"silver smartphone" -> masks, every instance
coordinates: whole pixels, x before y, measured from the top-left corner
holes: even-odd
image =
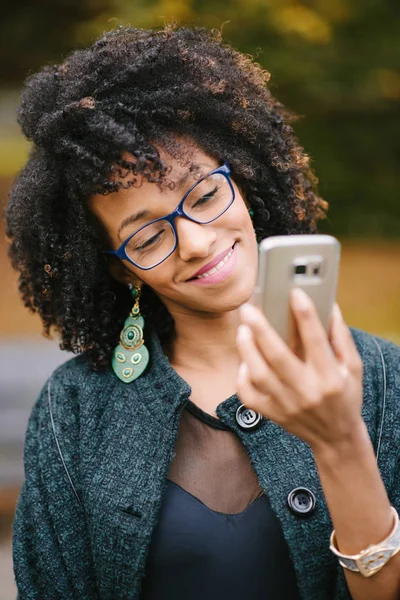
[[[325,330],[328,334],[331,315],[336,295],[340,256],[340,244],[336,238],[328,235],[307,235],[296,235],[272,236],[263,240],[259,247],[258,281],[255,290],[254,301],[263,311],[269,321],[286,343],[290,342],[292,322],[291,313],[289,305],[289,292],[294,287],[298,287],[304,290],[314,302],[320,319]]]

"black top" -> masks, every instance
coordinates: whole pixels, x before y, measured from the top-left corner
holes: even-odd
[[[270,507],[268,499],[259,487],[256,476],[250,465],[246,452],[234,434],[218,418],[204,412],[190,400],[182,414],[178,439],[157,524],[152,537],[142,589],[141,600],[216,600],[299,600],[295,574],[279,521]]]

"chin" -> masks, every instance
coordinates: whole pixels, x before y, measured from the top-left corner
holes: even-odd
[[[245,303],[249,301],[253,295],[255,283],[252,277],[241,278],[239,282],[235,281],[229,288],[223,291],[215,289],[213,294],[209,298],[206,306],[201,307],[208,312],[221,313],[228,312],[236,310]]]
[[[235,297],[223,302],[221,308],[221,312],[227,312],[231,311],[236,310],[251,299],[253,292],[253,288],[251,291],[244,294],[239,294]]]

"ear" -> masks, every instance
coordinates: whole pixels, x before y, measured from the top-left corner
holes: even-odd
[[[142,280],[134,273],[133,273],[123,261],[115,257],[110,257],[108,265],[109,265],[109,273],[115,280],[124,285],[127,286],[131,284],[134,286],[142,286],[143,284]]]

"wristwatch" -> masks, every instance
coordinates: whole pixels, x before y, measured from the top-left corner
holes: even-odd
[[[341,566],[353,572],[358,572],[365,577],[370,577],[376,573],[396,554],[400,551],[400,525],[399,516],[395,508],[391,507],[394,517],[394,525],[391,532],[387,538],[378,544],[370,545],[366,549],[355,555],[347,555],[340,552],[337,548],[335,536],[335,531],[332,532],[330,539],[330,549],[338,558]]]

